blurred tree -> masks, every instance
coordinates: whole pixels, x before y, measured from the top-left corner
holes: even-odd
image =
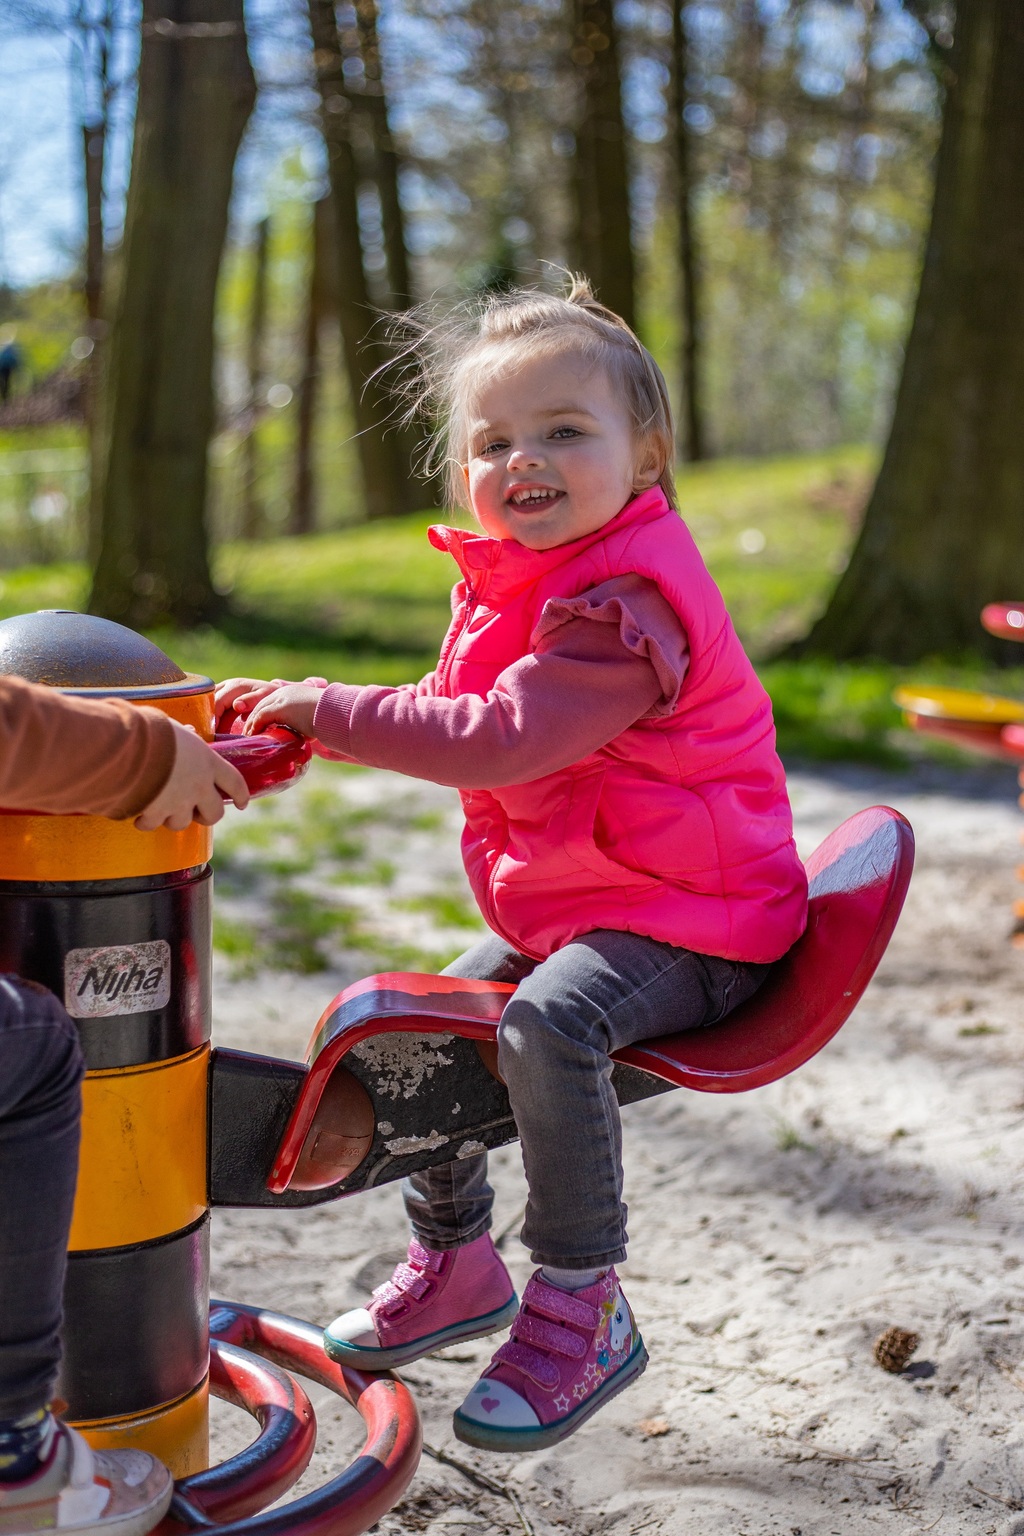
[[[918,278],[940,114],[928,40],[944,55],[939,0],[718,0],[616,0],[615,15],[640,325],[679,398],[684,330],[701,336],[705,450],[731,454],[769,453],[879,437],[885,429]],[[571,0],[374,0],[380,15],[337,0],[343,67],[339,91],[354,114],[355,202],[368,306],[390,307],[401,279],[390,279],[367,87],[383,62],[388,134],[397,151],[413,285],[418,292],[466,293],[488,284],[543,279],[542,263],[585,264],[570,240],[574,200],[570,192],[580,68],[570,60]],[[280,7],[251,6],[249,16],[264,92],[258,131],[249,137],[244,172],[263,191],[290,157],[298,161],[294,204],[276,203],[266,358],[267,378],[301,379],[308,180],[319,172],[310,145],[307,0],[287,0]],[[241,522],[237,443],[244,428],[249,252],[238,252],[219,287],[220,363],[227,426],[213,453],[218,533],[235,535]],[[356,515],[362,480],[352,389],[342,383],[332,326],[321,330],[324,356],[316,462],[327,463],[317,521],[324,526]],[[674,3],[686,27],[685,104],[700,324],[684,328],[673,153],[672,40]],[[260,422],[260,489],[269,527],[286,526],[294,479],[292,415],[285,408]],[[84,323],[54,324],[41,289],[30,299],[1,295],[37,374],[60,365]],[[0,52],[9,29],[55,31],[69,41],[81,11],[98,20],[109,0],[6,0],[0,7]],[[125,0],[111,0],[120,31],[112,52],[114,84],[135,87],[134,54],[125,30],[135,13]],[[108,236],[117,228],[119,179],[116,156],[106,190]],[[113,140],[130,106],[128,89],[115,96]],[[14,147],[19,124],[11,118],[4,131]],[[356,314],[369,330],[373,309]]]
[[[316,489],[314,463],[314,437],[320,381],[320,327],[327,313],[334,308],[327,286],[330,263],[328,246],[332,214],[331,200],[328,196],[314,203],[310,242],[311,250],[304,316],[301,371],[297,389],[297,407],[294,480],[288,531],[295,535],[310,533],[316,526]]]
[[[567,264],[571,257],[569,231],[572,220],[568,192],[577,81],[569,56],[566,10],[561,0],[522,0],[512,7],[506,0],[405,0],[416,16],[432,25],[438,73],[422,109],[412,108],[408,159],[423,180],[449,247],[441,262],[419,260],[428,275],[423,287],[452,285],[475,292],[537,279],[540,260]],[[403,105],[407,118],[421,72],[405,82]],[[443,91],[443,112],[435,96]]]
[[[680,408],[678,414],[680,455],[686,462],[700,462],[706,455],[701,368],[701,312],[699,288],[699,261],[695,225],[695,179],[689,128],[685,117],[689,55],[684,0],[672,0],[672,34],[668,85],[669,147],[673,175],[672,194],[677,220],[677,257],[679,284],[680,344],[679,352]]]
[[[805,650],[841,657],[876,655],[900,662],[982,645],[978,614],[984,602],[1024,593],[1024,232],[1024,201],[1024,8],[997,0],[959,0],[955,36],[946,72],[947,92],[931,228],[891,434],[859,540],[827,610],[805,642]]]
[[[476,292],[503,291],[524,280],[531,262],[533,226],[528,220],[530,175],[525,162],[524,139],[528,131],[526,119],[533,104],[530,99],[531,71],[530,49],[526,42],[530,18],[497,0],[470,0],[465,12],[471,36],[470,66],[464,73],[467,85],[483,93],[494,121],[494,129],[500,148],[501,171],[487,196],[487,225],[478,262],[468,275],[471,286]]]
[[[401,155],[392,132],[381,57],[376,0],[355,0],[356,35],[358,40],[358,89],[353,88],[353,107],[367,118],[367,135],[372,157],[372,178],[379,203],[388,289],[387,301],[390,308],[401,309],[414,303],[413,287],[410,273],[404,214],[400,194]]]
[[[115,36],[114,0],[103,0],[99,9],[87,0],[78,0],[75,15],[76,49],[83,102],[82,123],[83,177],[86,199],[86,232],[83,285],[86,314],[86,335],[92,346],[85,363],[84,405],[93,470],[91,482],[94,489],[98,484],[100,366],[104,333],[104,255],[103,196],[105,162],[111,103],[115,88],[111,65]],[[90,538],[94,551],[98,548],[100,512],[97,496],[90,497]]]
[[[418,485],[412,468],[410,436],[394,423],[395,409],[380,371],[390,356],[373,332],[374,318],[365,266],[359,215],[359,171],[353,144],[353,101],[346,83],[343,51],[333,0],[308,0],[316,76],[321,100],[321,124],[326,145],[334,224],[332,247],[337,269],[337,311],[355,424],[366,514],[370,518],[395,516],[412,510],[424,500],[425,491]]]
[[[98,488],[101,483],[101,440],[99,426],[104,330],[104,266],[103,187],[110,108],[113,91],[110,66],[114,35],[113,3],[105,0],[99,21],[93,20],[86,0],[79,0],[76,14],[79,68],[84,106],[82,126],[83,175],[86,203],[86,232],[83,285],[86,314],[86,335],[92,348],[84,363],[85,381],[83,398],[90,462],[90,488],[87,515],[87,538],[91,556],[98,554],[101,528],[101,511]]]
[[[102,539],[89,600],[90,611],[140,628],[166,623],[189,625],[212,617],[221,605],[210,576],[205,515],[207,453],[214,417],[212,378],[214,308],[236,153],[255,98],[255,82],[247,50],[242,0],[143,0],[137,113],[124,234],[123,274],[110,345],[103,405]]]
[[[571,24],[570,56],[579,87],[579,104],[572,171],[575,219],[575,260],[590,279],[598,298],[634,326],[636,314],[631,201],[626,129],[623,116],[619,42],[614,0],[569,0]]]
[[[704,349],[705,450],[756,454],[874,437],[886,427],[901,334],[916,288],[918,251],[932,178],[930,160],[939,120],[937,94],[918,17],[889,0],[781,0],[770,8],[750,0],[704,0],[683,6],[688,41],[686,118],[703,259],[697,276]],[[677,351],[683,329],[674,316],[659,328]],[[674,289],[661,285],[665,300],[677,302]],[[940,10],[940,0],[922,0],[922,8]],[[670,64],[670,47],[663,41],[659,56]],[[644,45],[658,56],[656,36]]]
[[[253,254],[253,275],[248,323],[247,354],[248,398],[246,410],[246,429],[242,447],[242,501],[240,527],[241,537],[248,539],[258,538],[265,532],[266,516],[259,485],[259,448],[257,430],[261,410],[264,404],[265,382],[264,356],[267,319],[267,285],[270,227],[270,218],[265,218],[258,223]]]
[[[849,266],[850,249],[856,235],[854,218],[863,195],[871,152],[871,132],[877,112],[878,71],[876,65],[878,31],[883,13],[876,0],[852,0],[854,12],[859,12],[857,56],[847,69],[846,109],[838,122],[835,143],[837,198],[832,233],[832,267],[837,285],[837,302],[834,307],[823,386],[825,399],[833,421],[832,433],[839,439],[843,417],[843,340],[849,324],[848,286],[842,279]]]

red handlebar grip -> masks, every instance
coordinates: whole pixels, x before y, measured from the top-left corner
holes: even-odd
[[[301,778],[308,768],[312,754],[310,742],[287,727],[271,726],[262,734],[247,737],[235,734],[218,734],[212,743],[213,749],[240,772],[245,780],[253,799],[280,791]]]
[[[994,603],[986,605],[982,610],[981,621],[984,628],[990,633],[999,638],[1024,642],[1024,601],[1014,603]]]

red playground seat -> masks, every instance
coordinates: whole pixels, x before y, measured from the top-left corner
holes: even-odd
[[[900,913],[913,869],[914,835],[906,818],[888,807],[874,807],[854,815],[829,836],[807,861],[810,890],[808,925],[804,935],[776,965],[756,995],[718,1026],[656,1038],[618,1052],[616,1062],[639,1071],[625,1075],[640,1082],[621,1095],[627,1101],[663,1090],[665,1084],[710,1092],[740,1092],[772,1082],[795,1070],[822,1049],[850,1016],[882,957]],[[368,978],[341,992],[322,1017],[310,1050],[310,1066],[277,1149],[265,1187],[272,1195],[301,1190],[346,1193],[342,1185],[374,1140],[374,1126],[393,1111],[390,1102],[371,1104],[355,1090],[362,1107],[360,1134],[354,1138],[352,1083],[347,1072],[335,1072],[350,1050],[375,1037],[398,1034],[437,1035],[494,1043],[501,1013],[514,988],[509,985],[408,973],[385,973]],[[431,1161],[445,1156],[438,1148]]]
[[[914,865],[914,836],[908,820],[889,807],[873,807],[850,818],[825,839],[806,862],[809,885],[808,925],[803,936],[776,965],[753,998],[713,1029],[660,1037],[623,1050],[617,1058],[676,1084],[706,1092],[740,1092],[768,1084],[796,1070],[825,1046],[848,1019],[880,962],[902,909]]]

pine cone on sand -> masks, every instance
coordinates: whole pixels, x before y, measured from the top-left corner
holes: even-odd
[[[878,1365],[888,1372],[898,1374],[904,1370],[918,1347],[920,1340],[918,1334],[895,1326],[891,1326],[882,1332],[876,1340],[873,1349],[874,1358]]]

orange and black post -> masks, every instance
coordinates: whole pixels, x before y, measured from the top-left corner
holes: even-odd
[[[138,832],[132,824],[97,817],[0,813],[0,969],[40,982],[56,993],[77,1025],[86,1062],[80,1166],[65,1293],[64,1360],[59,1392],[69,1405],[67,1416],[95,1447],[135,1445],[159,1455],[179,1477],[208,1465],[208,1260],[207,1096],[211,1019],[211,831],[194,823],[182,831]],[[114,697],[159,708],[209,739],[213,732],[213,683],[182,671],[154,645],[124,627],[77,613],[46,612],[0,622],[0,671],[87,697]]]

